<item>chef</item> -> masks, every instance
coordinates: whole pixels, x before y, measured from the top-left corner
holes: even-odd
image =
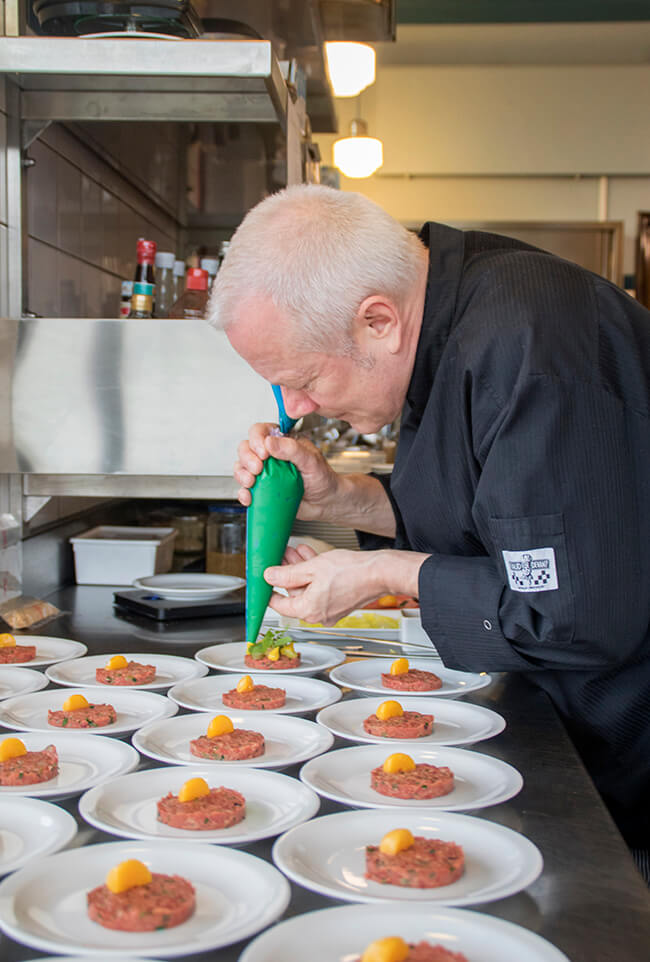
[[[336,474],[308,441],[272,436],[270,424],[256,424],[240,447],[235,470],[241,504],[250,504],[250,489],[269,454],[295,463],[306,488],[298,517],[355,527],[363,552],[336,550],[317,556],[306,546],[288,550],[284,565],[266,570],[268,583],[290,594],[273,593],[272,604],[279,613],[328,624],[384,592],[418,596],[424,625],[447,667],[472,671],[520,671],[549,694],[642,868],[650,837],[650,313],[612,283],[577,266],[512,239],[427,223],[417,238],[364,196],[316,186],[297,186],[267,198],[247,215],[234,237],[214,286],[210,322],[224,330],[236,351],[265,379],[281,385],[288,415],[297,418],[312,413],[344,420],[368,434],[401,416],[400,438],[392,477]]]

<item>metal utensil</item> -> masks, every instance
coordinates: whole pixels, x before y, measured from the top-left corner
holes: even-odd
[[[396,656],[402,656],[405,652],[396,651],[384,653],[364,650],[359,646],[347,646],[338,649],[350,657],[373,657],[386,659]],[[425,659],[430,659],[440,662],[442,658],[436,653],[431,652],[427,655],[417,654],[418,660]]]
[[[411,649],[418,649],[429,653],[430,655],[432,650],[430,646],[419,645],[411,642],[393,641],[363,636],[353,635],[342,629],[341,630],[326,628],[292,626],[286,629],[291,633],[298,632],[310,634],[313,633],[319,633],[328,635],[332,637],[339,637],[351,641],[358,641],[375,644],[393,646],[397,645]]]

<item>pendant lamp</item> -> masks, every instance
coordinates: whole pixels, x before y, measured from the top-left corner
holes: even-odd
[[[375,50],[368,45],[355,42],[337,42],[325,42],[325,48],[328,70],[332,88],[335,97],[351,97],[356,96],[364,89],[375,81],[376,69],[376,57]]]
[[[370,176],[383,165],[383,146],[381,140],[367,136],[367,123],[358,117],[350,122],[350,136],[336,141],[333,146],[333,154],[334,164],[346,176],[350,178],[365,178]]]

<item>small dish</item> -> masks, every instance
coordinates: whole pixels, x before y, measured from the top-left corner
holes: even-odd
[[[283,706],[272,711],[279,714],[304,714],[317,710],[335,702],[341,698],[341,690],[335,686],[320,680],[302,676],[291,676],[284,674],[269,678],[269,673],[258,673],[250,672],[250,677],[255,685],[282,688],[286,691],[286,700]],[[182,707],[195,711],[212,711],[222,713],[227,709],[222,700],[222,695],[236,687],[237,679],[230,674],[197,679],[174,686],[168,693],[170,698]],[[270,711],[251,710],[240,712],[246,716],[267,715]],[[200,666],[206,671],[205,666]]]
[[[116,722],[105,726],[80,729],[66,729],[66,731],[81,730],[88,734],[120,735],[129,733],[157,720],[173,716],[178,710],[178,706],[164,696],[147,691],[134,691],[122,687],[112,689],[105,694],[99,692],[97,688],[83,688],[70,690],[52,689],[10,699],[0,704],[0,726],[20,731],[60,732],[64,729],[48,724],[48,710],[58,711],[69,696],[80,693],[91,704],[110,703],[116,711]]]
[[[96,958],[115,959],[127,954],[170,958],[214,950],[249,937],[275,921],[286,910],[290,895],[289,885],[276,868],[261,859],[240,851],[217,845],[187,846],[180,842],[158,841],[154,842],[113,842],[87,846],[49,856],[10,875],[0,883],[0,929],[18,942],[45,951],[81,953]],[[127,859],[140,859],[154,872],[180,875],[191,882],[196,892],[196,911],[187,921],[175,927],[146,933],[111,930],[91,921],[87,914],[86,893],[103,883],[110,868]]]
[[[294,647],[301,657],[299,666],[295,668],[269,669],[265,670],[265,674],[272,678],[277,675],[314,675],[340,664],[345,660],[345,654],[334,647],[307,643],[295,643]],[[244,662],[247,646],[245,642],[232,642],[234,643],[217,644],[201,649],[195,654],[195,658],[206,666],[220,671],[246,673],[251,670]]]
[[[167,767],[131,773],[91,789],[79,800],[79,811],[84,819],[98,829],[125,838],[148,840],[178,840],[185,844],[208,843],[241,845],[277,835],[314,816],[319,808],[319,797],[310,788],[285,775],[251,768],[233,768],[217,773],[214,767],[202,766],[199,758],[194,766]],[[242,794],[246,801],[246,815],[242,821],[228,828],[218,830],[192,831],[172,827],[157,819],[157,802],[170,792],[177,794],[184,782],[197,777],[203,778],[211,788],[226,787]]]
[[[39,691],[48,685],[48,679],[42,672],[27,668],[12,665],[0,667],[0,700],[7,699],[33,692]]]
[[[33,859],[40,858],[59,850],[69,843],[77,832],[77,824],[75,818],[59,806],[37,799],[21,797],[2,797],[0,801],[0,875],[5,875],[21,868]]]
[[[148,591],[165,599],[174,600],[196,601],[213,599],[245,586],[245,579],[233,576],[204,573],[173,573],[156,575],[135,579],[133,583],[134,587]]]
[[[392,903],[399,902],[464,906],[492,901],[517,893],[532,883],[540,875],[543,865],[542,856],[536,846],[522,835],[486,819],[446,812],[428,812],[399,809],[350,811],[315,818],[292,829],[278,839],[273,848],[273,861],[291,880],[314,892],[347,901]],[[365,877],[366,866],[365,851],[367,845],[379,845],[384,835],[396,828],[408,829],[415,836],[454,842],[464,850],[465,866],[463,874],[450,884],[434,888],[418,888],[376,882]]]
[[[394,746],[369,745],[340,749],[310,760],[300,770],[300,780],[324,797],[355,807],[382,809],[404,807],[420,810],[468,811],[502,803],[517,794],[523,786],[523,779],[518,771],[506,763],[490,756],[457,748],[443,747],[438,748],[415,745],[411,742],[406,751],[416,764],[425,764],[448,767],[454,773],[454,789],[446,795],[422,800],[411,800],[383,795],[371,787],[370,771],[382,765],[394,750]]]
[[[200,759],[190,753],[190,741],[206,734],[209,718],[204,712],[179,715],[147,725],[134,734],[132,741],[137,750],[147,756],[167,764],[202,765],[217,769],[228,767],[240,768],[245,767],[280,769],[305,761],[328,750],[334,742],[332,734],[325,728],[311,721],[293,716],[267,712],[239,713],[228,711],[219,714],[226,714],[232,721],[235,728],[257,731],[265,737],[265,754],[249,759],[232,761]]]
[[[112,654],[88,656],[52,666],[46,670],[47,677],[58,685],[94,688],[109,692],[121,687],[130,690],[158,690],[168,688],[181,682],[202,677],[208,673],[208,669],[197,661],[187,657],[154,653],[137,653],[125,652],[124,656],[129,660],[144,664],[153,664],[156,668],[156,673],[153,681],[147,684],[111,687],[96,680],[96,669],[105,667]]]
[[[344,687],[370,694],[385,694],[386,698],[398,699],[403,697],[409,699],[415,696],[441,698],[457,698],[462,695],[488,686],[492,680],[490,674],[464,672],[446,668],[441,662],[413,657],[409,657],[409,668],[432,672],[442,680],[441,688],[421,691],[404,691],[382,686],[381,672],[388,673],[395,658],[379,658],[365,659],[340,665],[330,673],[330,680]]]

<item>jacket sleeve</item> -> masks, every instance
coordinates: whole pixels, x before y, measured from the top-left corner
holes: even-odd
[[[402,517],[390,487],[390,475],[382,475],[371,472],[371,476],[380,482],[389,500],[396,522],[396,538],[391,538],[359,530],[355,531],[360,550],[374,550],[389,549],[397,547],[407,547],[406,537]]]
[[[518,386],[477,455],[481,470],[472,511],[487,554],[477,557],[433,554],[421,568],[419,589],[423,623],[447,666],[473,670],[604,669],[634,657],[646,634],[650,615],[650,551],[648,534],[650,495],[650,427],[645,413],[628,409],[618,398],[595,383],[563,381],[548,375],[528,375]]]

